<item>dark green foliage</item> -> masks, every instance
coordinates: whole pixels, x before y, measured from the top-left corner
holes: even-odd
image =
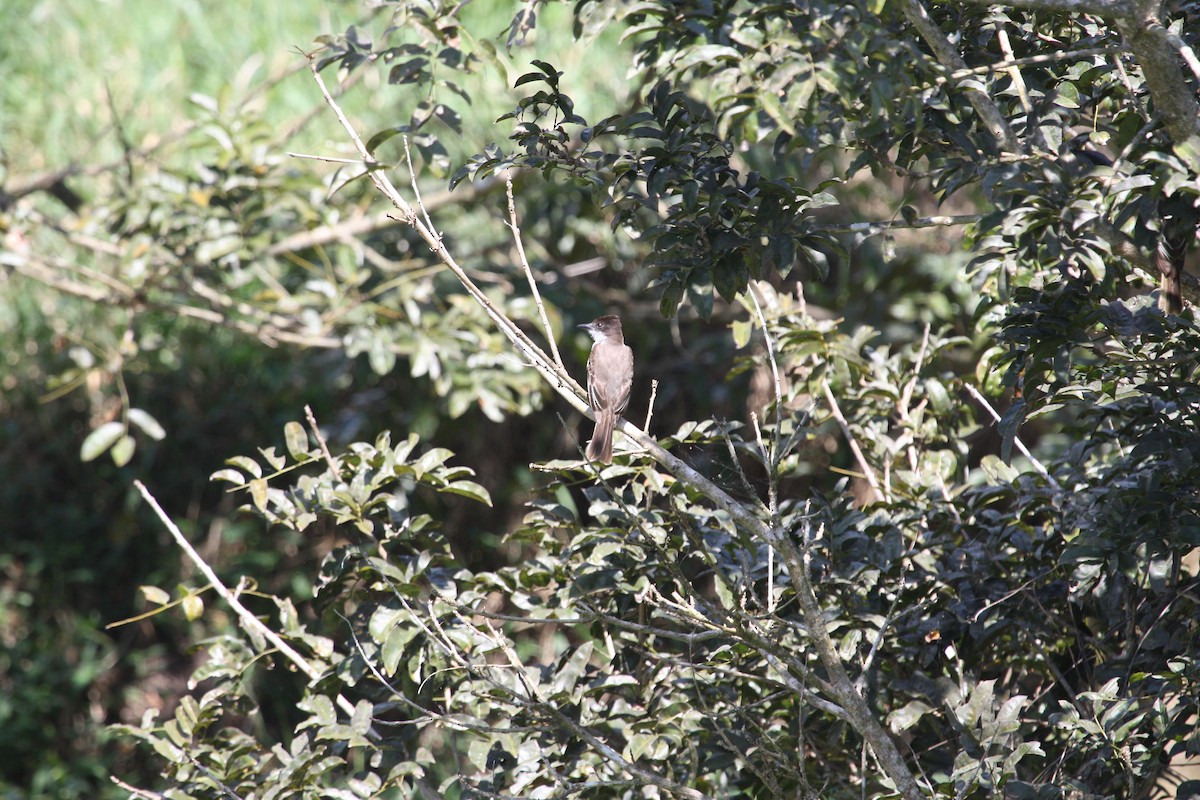
[[[583,2],[522,4],[501,24],[458,2],[382,2],[371,20],[320,40],[317,74],[352,81],[372,70],[389,112],[365,134],[366,149],[323,173],[281,156],[288,143],[245,106],[201,99],[178,151],[128,153],[129,169],[108,168],[79,224],[31,225],[33,201],[2,208],[15,289],[11,325],[10,387],[45,387],[4,397],[5,414],[36,420],[38,392],[84,387],[46,414],[43,460],[22,463],[29,431],[9,424],[7,508],[38,499],[28,518],[57,535],[18,539],[2,564],[5,707],[7,781],[37,788],[64,773],[71,754],[52,735],[76,731],[88,756],[60,793],[82,797],[107,771],[77,704],[120,723],[118,775],[176,797],[1136,797],[1171,791],[1171,767],[1197,751],[1197,571],[1188,561],[1200,543],[1200,334],[1192,315],[1157,311],[1145,275],[1159,233],[1183,229],[1200,191],[1200,149],[1143,75],[1149,53],[1106,14],[904,3]],[[496,325],[505,316],[538,343],[557,339],[575,376],[587,350],[563,331],[602,312],[620,311],[637,356],[636,409],[660,381],[650,436],[665,450],[622,452],[603,473],[575,460],[577,437],[549,412],[568,380],[544,381]],[[161,540],[127,488],[134,476],[148,483],[248,610],[241,618]],[[98,627],[149,608],[151,619],[117,629],[134,693],[148,691],[152,630],[162,631],[168,703],[100,701],[115,645]],[[47,635],[61,565],[109,570],[123,594]],[[402,188],[434,235],[423,239],[368,191],[381,174]],[[1195,47],[1194,7],[1167,5],[1162,23]],[[441,244],[493,305],[487,314],[438,256]],[[614,98],[588,82],[617,63],[629,73]],[[84,487],[87,505],[46,494],[67,484]],[[536,52],[572,24],[580,43]],[[496,214],[510,176],[516,220]],[[66,292],[79,304],[48,314],[45,299]],[[604,69],[580,65],[581,49],[605,53]],[[319,428],[292,422],[311,403]],[[504,221],[524,232],[519,254]],[[538,281],[548,325],[530,294]]]

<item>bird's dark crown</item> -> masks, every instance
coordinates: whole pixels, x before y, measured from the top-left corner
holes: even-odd
[[[621,331],[621,326],[620,319],[615,315],[603,315],[588,323],[579,325],[580,328],[592,328],[604,331]]]

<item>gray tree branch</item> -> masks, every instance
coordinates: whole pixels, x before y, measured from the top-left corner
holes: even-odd
[[[917,0],[901,0],[901,7],[905,16],[917,31],[941,65],[954,72],[969,71],[968,65],[930,16],[926,8]],[[1013,153],[1021,152],[1020,143],[996,105],[986,93],[968,86],[964,90],[968,100],[991,134],[1002,152]]]

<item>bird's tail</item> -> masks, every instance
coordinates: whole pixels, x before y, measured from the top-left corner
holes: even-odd
[[[587,458],[592,461],[599,461],[610,465],[612,461],[612,439],[615,422],[615,414],[601,411],[596,414],[596,423],[593,435],[587,449]]]
[[[1156,254],[1156,262],[1161,274],[1160,304],[1164,312],[1176,314],[1182,312],[1182,272],[1187,253],[1197,234],[1198,214],[1191,197],[1178,194],[1161,200],[1158,207],[1159,215],[1159,235]]]

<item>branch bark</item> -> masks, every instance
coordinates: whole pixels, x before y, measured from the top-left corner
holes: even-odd
[[[926,8],[917,0],[901,0],[901,7],[905,16],[917,31],[942,66],[954,72],[969,72],[968,65],[930,16]],[[968,101],[980,117],[995,140],[1000,152],[1017,153],[1021,151],[1020,143],[996,105],[986,93],[977,89],[969,87],[964,89]]]
[[[227,588],[210,566],[202,558],[159,504],[155,498],[140,480],[135,480],[134,485],[179,546],[220,596],[235,612],[244,627],[256,633],[271,644],[290,661],[311,681],[315,682],[321,677],[322,671],[316,668],[241,603],[236,593]],[[339,693],[336,699],[338,706],[349,716],[354,715],[355,705]]]
[[[1171,35],[1162,23],[1159,0],[1133,0],[1125,12],[1115,15],[1115,24],[1141,68],[1156,111],[1161,117],[1168,134],[1174,143],[1181,144],[1193,137],[1200,136],[1200,108],[1194,92],[1184,78],[1180,65],[1180,58],[1171,40]]]
[[[1094,15],[1112,20],[1141,69],[1155,106],[1172,141],[1180,145],[1193,136],[1200,136],[1200,107],[1181,70],[1181,59],[1186,59],[1190,67],[1194,55],[1163,25],[1160,0],[1010,0],[1001,4],[1009,7]],[[941,35],[917,0],[905,0],[905,12],[944,66],[965,70],[966,66]],[[990,6],[996,4],[988,0],[966,0],[973,3]]]

